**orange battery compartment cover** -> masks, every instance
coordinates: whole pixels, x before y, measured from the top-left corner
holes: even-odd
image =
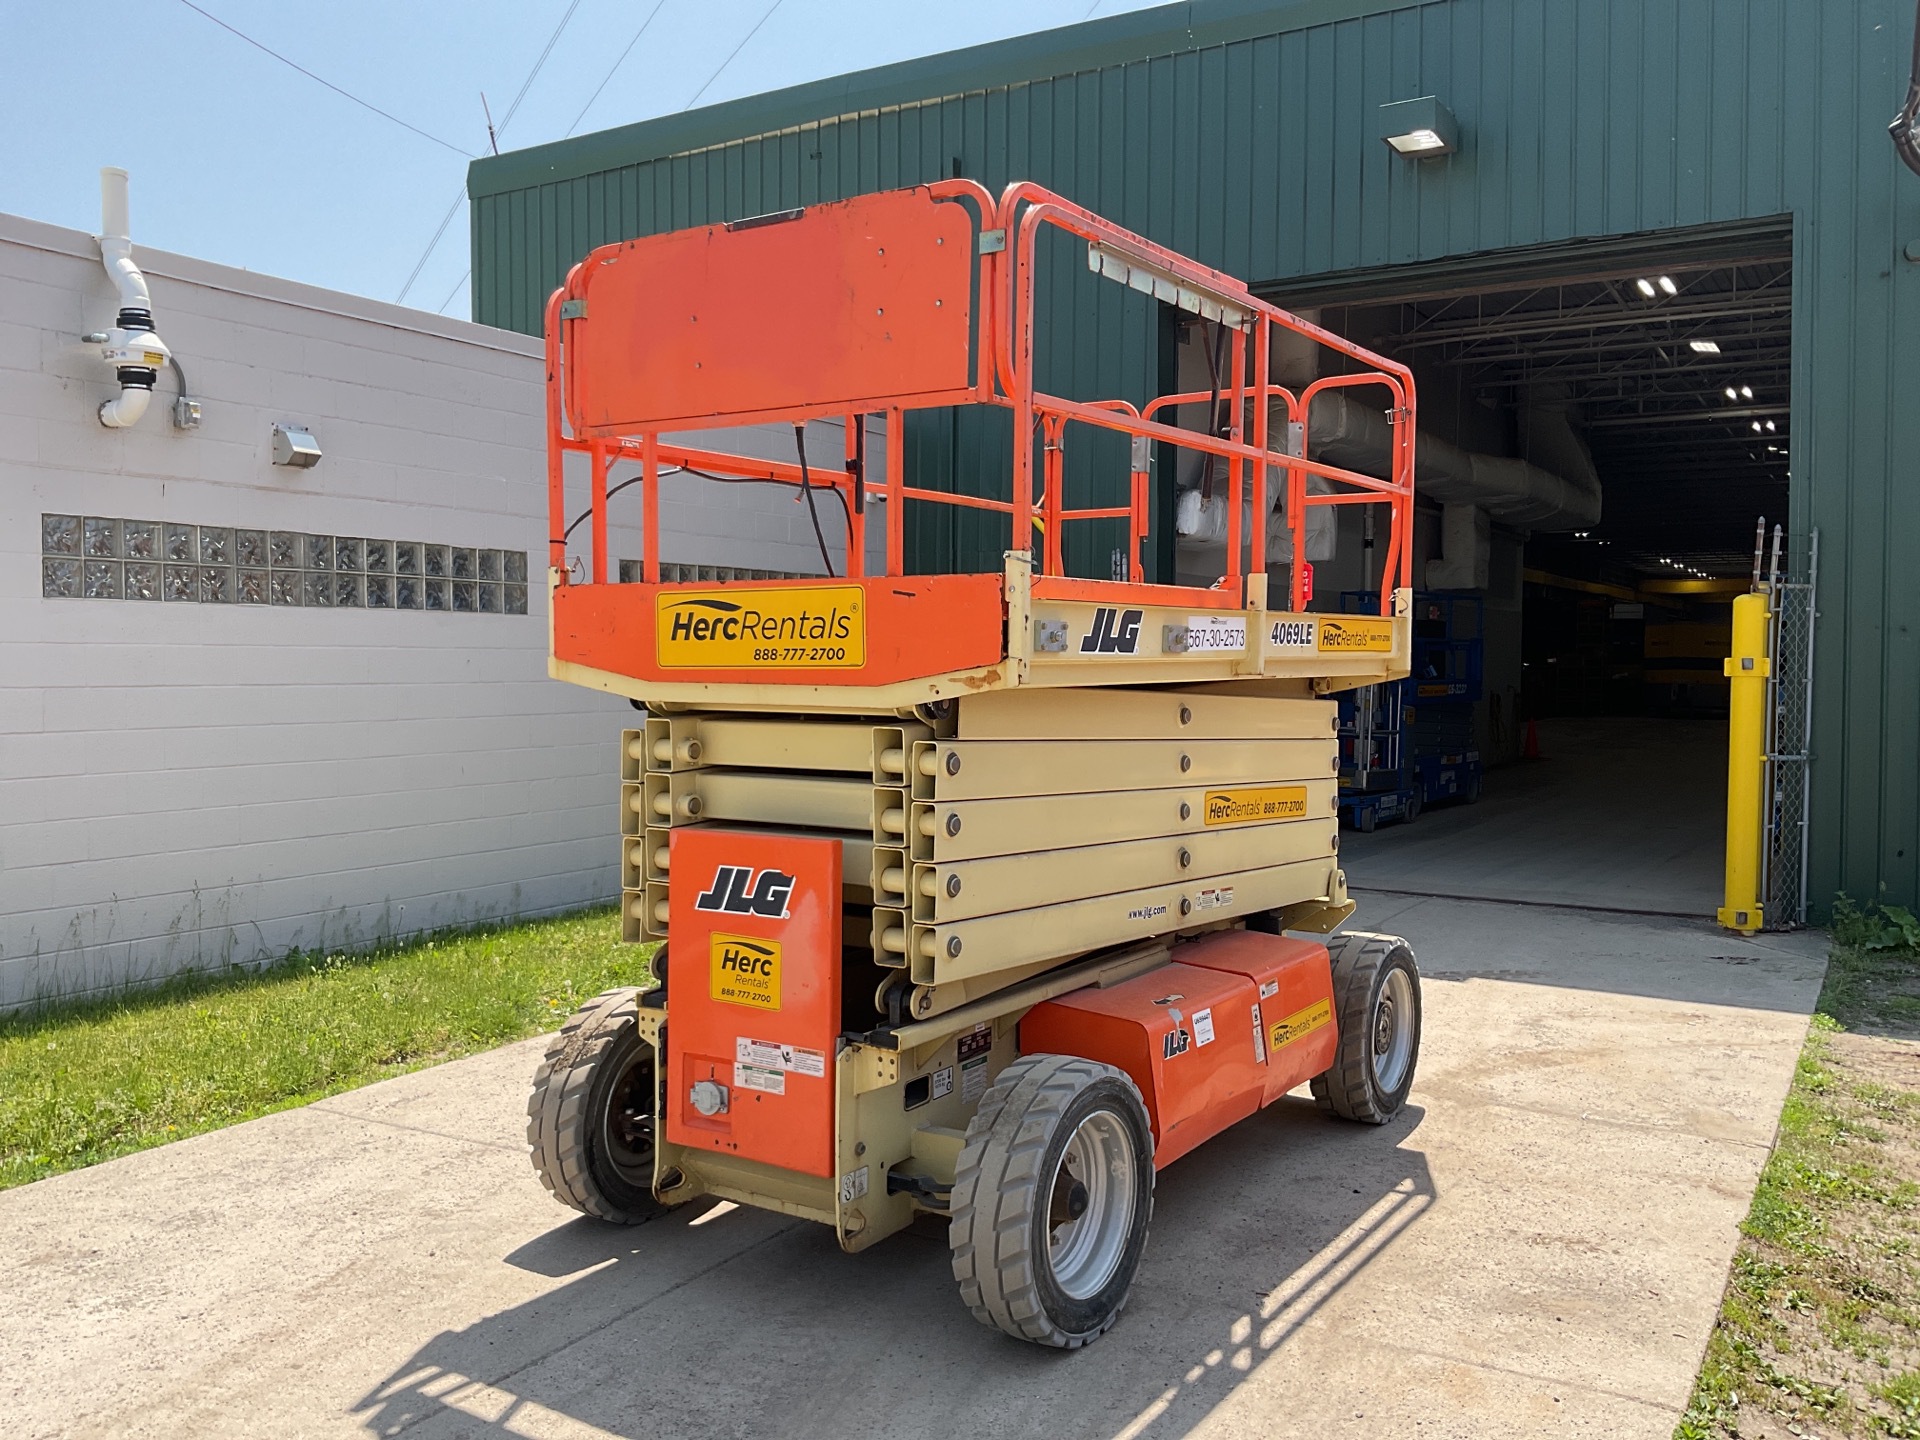
[[[1210,935],[1179,948],[1182,963],[1245,976],[1257,987],[1260,1029],[1266,1051],[1267,1070],[1263,1104],[1272,1102],[1333,1065],[1338,1033],[1333,1011],[1329,952],[1323,943],[1236,929]]]
[[[1155,1167],[1163,1167],[1260,1108],[1265,1090],[1264,1042],[1258,1041],[1253,1019],[1257,1001],[1256,984],[1242,975],[1175,963],[1107,988],[1089,987],[1039,1004],[1022,1019],[1019,1034],[1020,1052],[1076,1055],[1114,1065],[1132,1077],[1146,1102],[1155,1136]]]
[[[840,1025],[841,843],[837,840],[703,826],[672,831],[670,854],[666,1138],[675,1144],[728,1153],[817,1177],[834,1175],[834,1053]]]

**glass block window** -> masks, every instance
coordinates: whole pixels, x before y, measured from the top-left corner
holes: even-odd
[[[426,610],[462,614],[526,615],[528,552],[432,543],[106,517],[42,514],[41,560],[43,597],[252,605],[359,610]],[[622,561],[622,580],[634,562]]]
[[[724,583],[732,581],[810,578],[798,572],[711,565],[677,564],[662,562],[660,566],[661,583]],[[634,559],[620,559],[618,563],[618,578],[621,583],[638,583],[644,579],[644,563]]]

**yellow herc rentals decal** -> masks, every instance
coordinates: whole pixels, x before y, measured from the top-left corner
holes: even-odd
[[[781,589],[680,590],[661,591],[656,600],[656,649],[658,664],[664,668],[729,669],[768,666],[812,668],[859,668],[866,663],[866,626],[862,590],[855,585]]]
[[[1393,643],[1392,621],[1382,618],[1347,616],[1329,617],[1319,620],[1318,651],[1323,652],[1391,652]]]
[[[714,933],[710,943],[710,995],[714,1000],[768,1010],[780,1010],[782,946],[775,940]]]
[[[1273,1024],[1270,1031],[1270,1049],[1275,1051],[1330,1023],[1332,1018],[1330,1000],[1321,999],[1309,1007]]]
[[[1307,789],[1302,785],[1272,787],[1254,787],[1206,791],[1204,798],[1204,824],[1208,827],[1299,819],[1307,814]]]

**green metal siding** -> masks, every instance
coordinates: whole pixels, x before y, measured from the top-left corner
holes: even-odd
[[[477,163],[472,170],[475,318],[534,333],[542,299],[585,250],[600,242],[946,176],[955,166],[992,186],[1031,177],[1149,235],[1254,281],[1275,281],[1604,236],[1791,216],[1794,232],[1794,527],[1819,526],[1823,543],[1812,872],[1816,903],[1838,889],[1913,903],[1920,894],[1920,600],[1912,559],[1919,541],[1920,267],[1901,258],[1902,243],[1920,238],[1920,181],[1899,169],[1884,129],[1903,92],[1913,10],[1906,0],[1443,0],[1401,5],[1335,0],[1273,5],[1199,0],[841,79]],[[1163,357],[1070,257],[1059,266],[1046,315],[1057,384],[1136,396],[1153,381]],[[1431,92],[1459,115],[1464,149],[1442,162],[1414,163],[1392,156],[1372,133],[1379,104]],[[946,483],[981,463],[972,441],[917,433],[913,457]],[[993,542],[965,521],[927,542],[952,554]]]

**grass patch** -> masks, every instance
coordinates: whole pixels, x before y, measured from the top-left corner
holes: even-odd
[[[1676,1440],[1729,1440],[1733,1437],[1786,1434],[1920,1440],[1920,1049],[1920,956],[1903,942],[1901,920],[1836,912],[1836,938],[1823,991],[1783,1109],[1775,1148],[1761,1175],[1690,1405],[1675,1431]]]
[[[0,1020],[0,1189],[221,1127],[557,1027],[585,999],[613,985],[638,983],[644,952],[619,944],[617,913],[599,909],[553,920],[435,936],[361,955],[296,955],[264,969],[195,974],[102,999],[56,1004]]]

